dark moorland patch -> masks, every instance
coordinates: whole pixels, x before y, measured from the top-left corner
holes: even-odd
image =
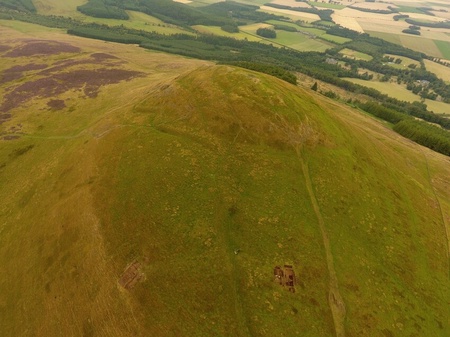
[[[4,71],[0,78],[0,84],[1,84],[13,81],[22,77],[23,77],[23,72],[27,71],[38,70],[47,68],[47,64],[40,64],[30,63],[30,64],[14,66],[8,69],[4,70]]]
[[[14,108],[35,97],[54,97],[70,90],[83,90],[85,96],[92,98],[96,97],[101,86],[111,84],[118,83],[124,80],[129,80],[142,74],[138,72],[121,69],[113,69],[104,68],[92,70],[78,70],[62,73],[57,73],[50,76],[21,84],[10,91],[5,95],[3,104],[0,107],[0,111],[5,112],[9,111]]]
[[[14,48],[3,56],[6,57],[18,57],[38,55],[55,55],[63,53],[76,53],[80,52],[80,48],[73,46],[69,44],[60,42],[52,41],[44,41],[37,40],[33,41],[30,41],[24,45]]]
[[[46,104],[53,110],[60,110],[66,107],[64,100],[59,100],[52,99]]]

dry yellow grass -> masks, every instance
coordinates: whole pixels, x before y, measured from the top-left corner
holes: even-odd
[[[447,82],[450,82],[450,68],[432,61],[428,60],[425,59],[424,62],[427,70],[432,72],[436,74],[438,77]]]
[[[360,24],[358,22],[356,18],[340,13],[343,11],[336,11],[332,14],[332,18],[335,23],[349,29],[354,30],[361,33],[364,33],[364,31]]]
[[[389,7],[393,7],[395,8],[396,6],[392,4],[375,2],[366,2],[360,3],[362,2],[358,2],[352,5],[352,7],[355,7],[364,9],[379,10],[389,10],[388,6]]]
[[[293,0],[272,0],[274,1],[270,1],[270,3],[287,6],[303,8],[310,8],[312,7],[308,4],[304,2],[300,2]]]

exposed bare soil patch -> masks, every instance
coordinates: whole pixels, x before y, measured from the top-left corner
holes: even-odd
[[[81,51],[81,49],[66,43],[51,41],[29,40],[26,44],[16,47],[4,55],[4,57],[18,57],[40,55],[55,55],[63,53],[77,53]]]
[[[295,281],[296,283],[295,274],[293,268],[293,266],[289,265],[284,265],[284,267],[276,266],[274,269],[274,275],[275,281],[281,285],[282,286],[286,287],[290,292],[295,293]]]
[[[128,266],[127,267],[119,280],[119,283],[123,288],[128,290],[133,288],[144,276],[144,275],[141,270],[141,265],[139,262],[135,261]]]

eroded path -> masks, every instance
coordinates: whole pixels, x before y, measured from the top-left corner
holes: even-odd
[[[329,294],[328,299],[333,318],[336,335],[338,337],[345,337],[345,331],[344,322],[346,313],[345,304],[339,292],[338,282],[335,270],[333,255],[332,255],[330,242],[327,234],[323,218],[313,189],[308,166],[304,159],[299,156],[308,193],[316,215],[320,229],[326,254],[326,259],[329,277]]]

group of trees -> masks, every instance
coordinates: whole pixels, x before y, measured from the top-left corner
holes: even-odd
[[[410,139],[422,145],[430,148],[436,151],[450,156],[450,132],[449,132],[438,127],[412,117],[413,115],[411,110],[409,114],[405,113],[401,113],[395,110],[387,108],[372,101],[359,105],[359,107],[370,114],[394,124],[393,130],[405,137]],[[447,130],[450,128],[450,121],[448,120]]]
[[[256,34],[263,37],[268,38],[276,38],[276,32],[274,29],[261,27],[257,29]]]
[[[90,0],[87,3],[77,7],[77,10],[86,15],[94,17],[103,18],[109,18],[127,20],[129,17],[123,8],[121,8],[121,3],[117,0]]]

